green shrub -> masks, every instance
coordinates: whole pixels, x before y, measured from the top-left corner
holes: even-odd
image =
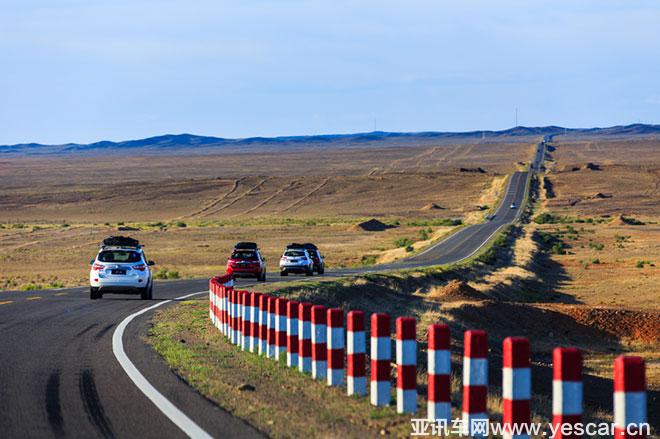
[[[420,239],[423,241],[425,241],[429,239],[429,233],[426,229],[422,229],[420,232]]]
[[[599,264],[601,263],[599,259],[597,258],[595,258],[591,260],[591,263],[594,264]]]
[[[476,260],[485,264],[492,265],[496,262],[497,257],[495,252],[493,248],[490,248],[484,252],[476,258]]]
[[[373,265],[376,263],[376,259],[377,259],[376,255],[363,255],[361,259],[361,264],[366,266],[367,265]]]
[[[410,245],[412,245],[413,241],[410,239],[406,237],[402,237],[404,238],[399,238],[394,241],[395,246],[398,247],[406,247]]]
[[[163,267],[154,273],[154,278],[157,279],[179,279],[180,276],[178,271],[171,271]]]
[[[594,249],[598,251],[600,251],[604,249],[604,244],[600,243],[594,243],[590,242],[589,244],[589,248]]]
[[[564,255],[566,254],[566,250],[564,248],[563,244],[559,242],[555,242],[552,246],[550,250],[552,254],[560,255]]]
[[[558,217],[556,217],[556,216],[546,212],[539,215],[534,219],[534,222],[538,224],[554,224],[558,222]]]
[[[406,252],[410,252],[414,251],[414,247],[411,245],[407,245],[405,248]]]
[[[178,221],[173,224],[177,227],[183,228],[187,227],[187,224],[185,222],[181,221]]]
[[[42,289],[42,286],[37,284],[31,283],[28,284],[21,287],[21,290],[26,291],[31,291],[38,290]]]

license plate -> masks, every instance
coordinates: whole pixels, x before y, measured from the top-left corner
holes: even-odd
[[[114,269],[110,272],[114,275],[124,275],[126,274],[126,270],[120,269]]]

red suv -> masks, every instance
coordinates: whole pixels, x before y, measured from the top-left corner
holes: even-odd
[[[227,273],[232,275],[234,278],[245,277],[253,277],[260,281],[266,281],[266,259],[262,256],[256,243],[248,242],[238,242],[235,246],[231,256],[228,260],[227,267]]]

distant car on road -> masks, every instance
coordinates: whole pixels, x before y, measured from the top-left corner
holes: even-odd
[[[232,275],[234,278],[245,277],[252,277],[262,282],[266,280],[266,258],[263,257],[256,243],[250,242],[238,242],[235,246],[227,264],[227,273]]]
[[[317,246],[312,243],[306,243],[302,245],[308,252],[313,262],[314,266],[314,270],[320,275],[324,274],[325,266],[325,262],[323,257],[320,251]]]
[[[510,206],[511,209],[515,209],[517,208],[516,203],[512,203]]]
[[[486,215],[485,219],[489,221],[492,221],[495,217],[497,215],[493,214],[488,214],[490,215]]]
[[[296,245],[289,245],[285,251],[284,251],[279,264],[281,276],[286,276],[290,273],[303,273],[308,276],[312,276],[314,271],[314,262],[307,249],[298,244]]]
[[[154,261],[148,261],[141,246],[138,241],[129,237],[117,236],[112,236],[104,240],[96,257],[90,262],[92,266],[90,272],[90,299],[101,299],[104,293],[127,293],[140,294],[142,300],[148,300],[153,298],[153,280],[151,271],[149,267],[154,265]]]

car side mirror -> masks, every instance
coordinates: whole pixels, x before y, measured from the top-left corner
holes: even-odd
[[[93,258],[91,261],[90,259],[90,265],[93,265],[95,261]]]
[[[149,260],[147,263],[147,265],[151,266],[155,265],[155,262],[153,260]]]
[[[264,257],[261,259],[265,262],[266,261],[266,257]]]

